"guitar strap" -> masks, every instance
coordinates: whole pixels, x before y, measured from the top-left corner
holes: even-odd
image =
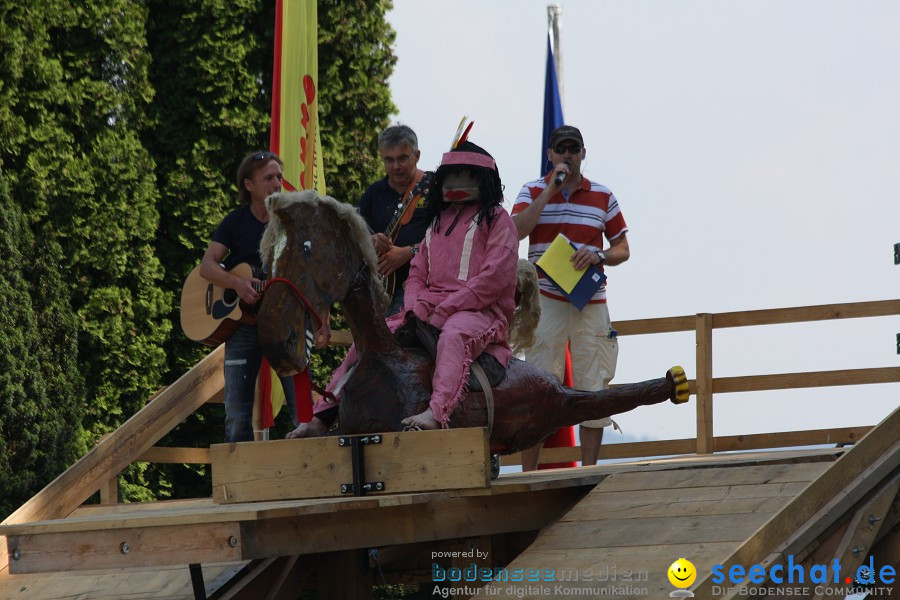
[[[398,221],[398,225],[394,233],[391,237],[391,242],[395,241],[402,227],[409,222],[417,204],[411,202],[409,206],[407,206],[404,212],[400,217]],[[407,199],[424,176],[425,172],[418,168],[415,176],[401,197],[401,204]]]

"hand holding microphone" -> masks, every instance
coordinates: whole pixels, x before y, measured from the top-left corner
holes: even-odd
[[[568,164],[562,162],[557,165],[556,169],[556,173],[554,177],[554,183],[555,187],[560,187],[569,173],[569,169]]]

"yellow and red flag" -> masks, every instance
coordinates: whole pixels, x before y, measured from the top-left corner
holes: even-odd
[[[272,124],[270,146],[283,160],[284,188],[290,191],[315,189],[321,194],[326,193],[318,114],[317,12],[317,0],[276,0],[275,49],[272,102]]]
[[[288,191],[314,189],[321,194],[326,194],[318,112],[317,0],[276,0],[275,45],[274,57],[270,149],[281,157],[283,164],[283,188]],[[284,402],[284,392],[268,363],[265,359],[259,378],[261,427],[267,429],[274,424],[274,419]],[[308,370],[293,377],[297,404],[297,414],[299,422],[307,422],[312,418],[311,378]]]

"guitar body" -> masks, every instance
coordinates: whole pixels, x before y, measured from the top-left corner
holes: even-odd
[[[214,347],[228,340],[237,328],[242,324],[253,324],[257,321],[254,308],[241,301],[236,291],[230,288],[223,288],[208,281],[199,274],[200,266],[192,270],[186,279],[182,289],[180,318],[183,331],[189,339]],[[252,267],[244,262],[232,268],[231,273],[245,279],[251,279],[254,275]]]

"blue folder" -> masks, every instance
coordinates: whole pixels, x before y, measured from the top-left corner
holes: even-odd
[[[569,259],[572,253],[559,251],[563,244],[567,244],[574,251],[578,249],[561,233],[541,258],[537,261],[536,266],[553,285],[559,290],[580,312],[607,280],[605,274],[595,265],[591,265],[579,275]]]

